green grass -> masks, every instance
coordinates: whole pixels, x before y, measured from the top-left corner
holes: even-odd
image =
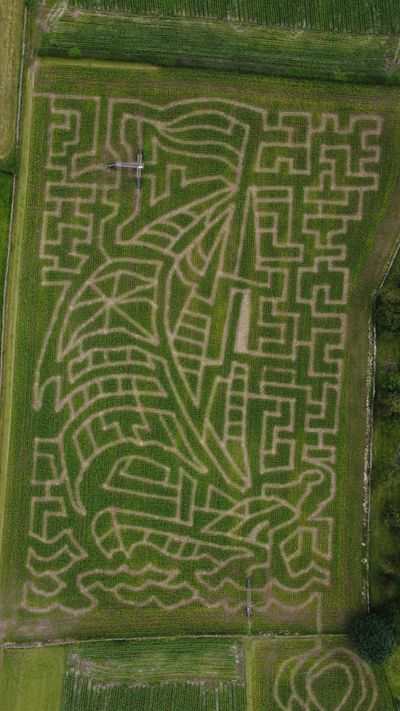
[[[0,692],[1,704],[3,711],[24,711],[28,708],[32,711],[58,711],[61,707],[64,670],[65,650],[63,646],[44,648],[20,649],[2,649],[0,660]]]
[[[0,172],[0,307],[1,311],[0,322],[0,332],[1,334],[3,323],[2,325],[3,304],[4,298],[5,282],[7,263],[8,244],[10,223],[10,218],[13,184],[13,179],[11,175]]]
[[[2,69],[0,76],[0,91],[2,99],[0,111],[0,163],[7,166],[14,161],[15,137],[15,132],[17,112],[20,58],[21,54],[24,0],[14,0],[10,3],[6,0],[1,0],[0,9],[3,31],[0,52],[0,65]]]
[[[399,674],[400,666],[400,647],[397,646],[392,656],[386,661],[384,666],[388,681],[393,694],[400,701],[400,672]]]
[[[156,63],[167,65],[221,68],[267,74],[311,78],[333,79],[341,81],[397,82],[400,74],[394,63],[389,70],[389,61],[394,57],[396,42],[392,37],[344,35],[330,33],[279,29],[210,21],[200,23],[189,19],[126,17],[88,13],[73,14],[67,11],[48,24],[48,30],[41,35],[39,52],[45,55],[64,56],[78,48],[84,57]]]
[[[232,87],[223,74],[101,64],[46,61],[36,73],[33,111],[30,115],[30,76],[9,306],[11,337],[7,342],[5,404],[13,394],[13,408],[4,407],[5,422],[3,456],[8,477],[4,529],[2,592],[8,639],[106,635],[163,633],[246,632],[246,576],[252,574],[252,630],[315,631],[320,607],[325,631],[342,629],[350,616],[362,608],[363,567],[360,563],[368,353],[367,329],[371,295],[396,240],[398,212],[392,210],[398,185],[398,92],[237,76]],[[287,247],[288,203],[282,202],[287,186],[294,191],[293,236],[302,234],[305,187],[323,200],[332,230],[342,224],[343,197],[325,183],[318,192],[322,164],[335,155],[338,185],[348,185],[341,146],[350,115],[376,112],[377,105],[384,118],[379,193],[365,192],[362,219],[349,220],[345,237],[351,306],[340,303],[342,272],[328,261],[314,262],[328,235],[316,249],[309,234]],[[189,332],[206,315],[213,327],[198,405],[193,397],[197,375],[184,370],[200,346],[191,345],[187,355],[169,333],[188,298]],[[134,146],[143,127],[146,170],[141,196],[142,209],[134,213],[134,176],[105,169],[111,159],[125,156],[120,124],[131,111],[126,140]],[[248,368],[251,397],[242,441],[224,439],[228,427],[224,404],[231,398],[231,432],[240,430],[244,370]],[[309,173],[306,159],[307,111],[312,111],[312,127],[320,126],[323,112],[339,111],[341,131],[339,139],[331,119],[313,138]],[[347,315],[352,336],[342,361],[338,351],[340,319]],[[343,393],[337,404],[334,388],[324,401],[323,384],[335,386],[337,362],[343,362]],[[296,138],[296,150],[285,144],[286,126],[276,129],[281,110],[298,112],[285,120]],[[287,158],[275,173],[254,171],[261,140],[269,139],[269,150],[259,153],[260,164],[267,172],[277,158]],[[184,117],[191,101],[203,96],[208,113]],[[279,204],[280,230],[274,243],[268,235],[274,224],[268,213]],[[112,304],[107,322],[97,300],[119,296],[118,310]],[[360,127],[351,136],[353,167],[360,159]],[[108,100],[118,100],[106,143]],[[339,260],[344,237],[338,234],[328,251]],[[222,191],[236,214],[228,231]],[[265,201],[254,214],[245,209],[252,194]],[[359,177],[355,177],[347,212],[354,214]],[[50,122],[54,122],[52,167],[47,154]],[[269,131],[264,132],[259,109],[269,108]],[[223,277],[215,278],[217,254],[224,260]],[[159,112],[154,107],[181,100],[187,103]],[[246,250],[241,251],[241,225],[247,220]],[[277,603],[265,605],[265,593],[270,585]],[[252,480],[242,487],[247,455]],[[295,320],[299,344],[290,359]],[[320,518],[322,511],[334,521],[333,532]],[[44,224],[46,179],[50,217]],[[321,552],[312,551],[310,535],[317,536]],[[260,244],[256,243],[254,219],[260,219]],[[98,143],[92,151],[95,122],[99,125]],[[260,277],[254,263],[256,250],[260,250]],[[235,165],[244,158],[237,186]],[[301,278],[302,297],[299,303],[295,286]],[[318,444],[318,427],[323,433],[325,451]],[[196,508],[189,507],[194,487]],[[10,535],[18,524],[21,537]],[[318,334],[310,346],[312,327]],[[263,417],[270,423],[263,435]],[[335,435],[335,411],[340,425]],[[92,184],[98,191],[92,203]]]
[[[352,32],[371,33],[400,32],[400,10],[396,0],[359,0],[350,4],[344,0],[321,0],[311,3],[306,0],[287,0],[283,2],[272,0],[268,2],[261,0],[70,0],[71,7],[92,8],[114,11],[119,10],[125,12],[190,16],[200,18],[206,17],[237,20],[268,25],[278,25],[286,27],[294,27]]]

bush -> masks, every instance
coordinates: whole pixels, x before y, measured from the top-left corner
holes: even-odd
[[[68,57],[75,59],[83,57],[82,56],[82,52],[80,48],[75,46],[68,49]]]
[[[393,372],[389,371],[383,373],[381,377],[381,387],[385,390],[391,392],[400,392],[400,372]]]
[[[389,529],[400,529],[400,506],[395,503],[391,502],[386,505],[384,512],[384,517],[385,523]]]
[[[351,641],[361,658],[372,663],[380,664],[390,657],[395,647],[395,636],[393,628],[384,616],[375,612],[371,612],[355,620],[352,625],[350,631],[350,637]]]
[[[375,316],[376,325],[378,332],[387,331],[394,333],[398,332],[400,329],[400,288],[396,285],[389,285],[382,288],[376,301]]]

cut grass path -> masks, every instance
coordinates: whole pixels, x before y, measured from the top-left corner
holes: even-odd
[[[3,711],[56,711],[61,707],[62,688],[63,684],[65,648],[61,646],[52,646],[47,648],[13,649],[6,649],[1,653],[0,662],[0,691],[1,707]]]

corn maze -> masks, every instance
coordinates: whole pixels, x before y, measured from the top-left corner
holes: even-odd
[[[32,393],[31,492],[26,569],[21,605],[27,613],[42,614],[58,610],[77,617],[101,605],[139,608],[153,606],[176,613],[182,607],[193,605],[242,615],[246,600],[246,580],[251,578],[253,610],[264,615],[277,606],[292,613],[318,599],[331,584],[332,544],[337,492],[337,446],[341,435],[339,415],[351,267],[347,247],[349,229],[365,229],[364,205],[379,189],[382,117],[375,112],[318,112],[269,108],[204,96],[155,105],[138,99],[37,92],[33,100],[48,119],[40,128],[46,144],[39,200],[43,207],[38,243],[42,297],[50,307],[35,367]],[[145,146],[143,189],[136,192],[132,173],[107,169],[109,160],[132,160],[138,146]]]
[[[289,643],[276,639],[267,643],[258,642],[259,663],[258,683],[255,687],[256,706],[270,708],[276,711],[293,711],[300,709],[320,710],[335,709],[342,711],[381,711],[392,706],[389,692],[378,670],[373,670],[354,653],[347,645],[347,640],[339,637],[335,640],[320,640],[315,643],[309,639],[293,640]]]

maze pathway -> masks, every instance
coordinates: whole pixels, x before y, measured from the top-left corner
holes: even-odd
[[[362,661],[348,645],[348,641],[344,637],[322,638],[315,640],[300,637],[289,642],[277,638],[266,641],[256,642],[256,672],[254,676],[253,701],[256,708],[262,708],[266,706],[274,711],[296,711],[300,709],[311,711],[380,711],[393,708],[393,703],[383,670],[378,667],[374,668]]]
[[[338,506],[338,450],[346,440],[340,415],[343,399],[349,301],[355,272],[355,245],[368,231],[369,215],[380,188],[383,115],[354,108],[305,110],[281,101],[259,106],[204,94],[174,101],[167,94],[157,102],[135,98],[135,91],[122,97],[48,91],[42,85],[34,91],[34,108],[43,119],[37,134],[41,178],[31,189],[41,210],[34,239],[39,251],[39,297],[46,306],[46,319],[41,326],[30,394],[30,507],[21,609],[35,619],[59,613],[76,622],[98,609],[159,610],[177,617],[184,610],[204,610],[245,624],[251,585],[251,614],[274,626],[282,619],[320,630],[324,594],[335,591],[333,544]],[[108,170],[108,162],[134,160],[138,146],[144,147],[143,189],[136,191],[134,170]]]

